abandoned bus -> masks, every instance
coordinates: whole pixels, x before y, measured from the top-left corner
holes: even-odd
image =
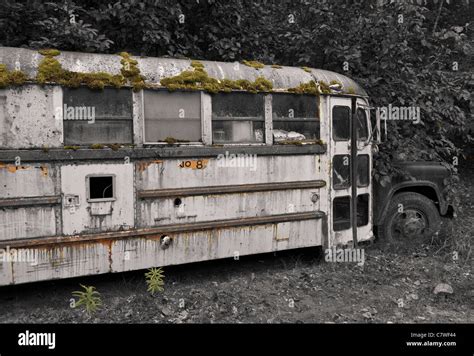
[[[371,240],[376,226],[387,235],[411,235],[434,225],[449,209],[442,193],[443,173],[439,166],[414,164],[411,169],[420,179],[386,185],[374,198],[371,169],[374,140],[367,94],[358,84],[346,76],[324,70],[262,65],[258,62],[228,63],[165,58],[133,57],[127,54],[111,55],[4,48],[0,49],[2,83],[0,95],[0,285],[5,285],[148,268],[315,246],[331,247]],[[398,213],[393,202],[405,204],[405,213]]]

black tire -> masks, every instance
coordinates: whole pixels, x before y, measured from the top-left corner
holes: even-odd
[[[420,194],[412,192],[405,192],[394,195],[390,203],[385,217],[383,223],[378,230],[379,239],[385,243],[399,243],[410,242],[433,235],[439,232],[441,225],[441,218],[437,208],[432,200]]]

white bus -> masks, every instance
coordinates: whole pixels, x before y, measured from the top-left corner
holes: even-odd
[[[5,285],[140,269],[315,246],[355,245],[359,242],[373,239],[375,226],[385,226],[385,236],[400,233],[400,222],[410,225],[404,233],[420,233],[420,226],[413,230],[414,219],[423,220],[425,225],[436,223],[432,216],[417,205],[412,207],[413,193],[425,197],[441,216],[448,208],[435,183],[400,182],[401,186],[385,187],[375,213],[372,180],[372,151],[374,143],[367,94],[358,84],[344,75],[317,69],[203,61],[198,63],[183,59],[131,57],[124,63],[138,69],[146,85],[133,89],[126,84],[117,88],[107,86],[100,91],[81,84],[73,88],[58,81],[36,82],[39,68],[45,56],[34,50],[2,47],[0,51],[0,62],[9,71],[20,70],[28,76],[28,82],[0,88],[0,256],[0,285]],[[123,72],[123,56],[64,52],[54,56],[65,71],[80,73],[101,72],[116,76]],[[165,79],[196,71],[236,88],[222,90],[196,88],[163,85]],[[390,198],[407,196],[405,215],[393,211]],[[272,86],[250,87],[259,78]]]

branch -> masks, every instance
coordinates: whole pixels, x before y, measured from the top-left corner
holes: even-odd
[[[435,18],[435,23],[433,28],[432,35],[434,35],[439,19],[444,1],[445,0],[441,0],[436,19]]]

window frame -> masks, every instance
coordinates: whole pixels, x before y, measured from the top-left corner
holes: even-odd
[[[351,115],[351,107],[346,105],[333,105],[330,112],[331,114],[331,129],[332,133],[331,135],[332,140],[336,142],[347,142],[351,141],[351,131],[350,127]],[[348,137],[343,139],[335,137],[334,113],[334,108],[340,108],[338,107],[347,108],[349,114],[347,122],[348,127],[347,129],[348,133]]]
[[[90,174],[86,175],[86,200],[88,203],[107,202],[112,202],[117,200],[116,191],[116,174],[108,174],[92,173],[94,174]],[[90,180],[91,176],[92,178],[99,177],[111,177],[112,179],[112,197],[108,198],[90,198]]]
[[[268,144],[266,139],[268,130],[267,126],[266,107],[266,101],[267,96],[272,94],[266,93],[251,93],[247,91],[238,90],[234,90],[228,93],[226,92],[221,92],[211,95],[211,106],[209,122],[210,127],[211,139],[211,145],[220,145],[224,147],[241,146],[265,146]],[[213,119],[213,102],[215,95],[223,94],[228,95],[237,94],[258,95],[262,96],[263,119],[247,119],[240,117],[237,119],[233,119],[233,116],[226,119]],[[261,122],[263,125],[263,142],[215,142],[214,139],[213,121],[230,121],[228,122],[237,121],[252,121]]]
[[[142,127],[142,137],[143,145],[150,146],[175,146],[179,145],[194,146],[205,146],[203,139],[206,121],[204,118],[204,112],[203,108],[204,102],[203,94],[206,94],[201,90],[198,91],[194,90],[180,90],[170,91],[165,88],[159,88],[155,89],[143,89],[141,92],[141,107],[142,121],[141,119]],[[199,120],[200,124],[200,133],[201,141],[177,142],[170,144],[165,141],[158,141],[150,142],[146,140],[146,128],[145,121],[146,123],[145,110],[145,91],[155,92],[165,92],[170,94],[179,93],[199,93],[199,101],[200,109],[199,107],[200,116]]]
[[[134,118],[135,114],[134,105],[134,95],[132,89],[127,87],[121,88],[106,88],[102,91],[98,92],[85,86],[81,86],[77,88],[70,88],[61,86],[61,100],[62,104],[61,108],[62,116],[61,124],[62,128],[62,142],[63,146],[74,146],[87,147],[93,144],[100,144],[107,145],[111,144],[130,145],[135,144],[135,127]],[[127,129],[130,129],[130,142],[118,142],[114,141],[108,142],[95,140],[94,142],[79,142],[71,141],[71,138],[67,138],[66,122],[76,120],[69,120],[65,119],[64,107],[70,105],[65,100],[67,92],[69,96],[75,90],[80,90],[84,89],[92,92],[96,95],[105,94],[109,90],[129,91],[131,108],[130,114],[130,118],[122,118],[118,119],[113,117],[109,118],[94,118],[94,123],[97,122],[125,122],[127,125]],[[88,124],[90,124],[87,120],[82,121]]]
[[[368,115],[367,110],[359,106],[359,107],[356,108],[356,132],[357,138],[356,136],[357,141],[366,143],[367,142],[369,141],[371,133],[370,128]],[[358,116],[360,111],[362,111],[364,113],[365,119],[365,126],[367,137],[362,139],[358,136],[359,120]]]
[[[281,145],[280,142],[275,141],[273,133],[274,130],[280,130],[274,126],[274,122],[288,122],[292,123],[299,122],[314,122],[318,124],[319,128],[319,137],[315,139],[307,139],[300,142],[307,144],[311,144],[316,141],[321,139],[321,128],[320,107],[321,103],[318,96],[314,96],[307,94],[283,93],[276,93],[274,94],[268,94],[272,96],[271,114],[270,112],[271,120],[271,139],[273,145]],[[274,115],[274,98],[279,96],[283,96],[285,95],[289,97],[293,96],[300,97],[306,97],[315,100],[316,106],[316,117],[312,118],[313,117],[290,118],[280,119],[275,120]]]

